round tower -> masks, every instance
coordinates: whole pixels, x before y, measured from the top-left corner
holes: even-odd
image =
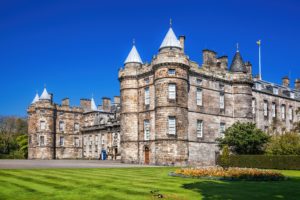
[[[182,46],[173,31],[171,27],[170,27],[160,47],[159,52],[155,59],[152,61],[154,73],[155,99],[155,163],[152,164],[165,165],[186,165],[188,161],[188,101],[187,103],[188,95],[188,77],[189,63],[187,58],[184,54]]]
[[[251,122],[253,118],[252,109],[252,86],[253,84],[251,76],[251,64],[249,63],[244,63],[244,62],[240,53],[239,50],[237,50],[233,59],[230,68],[231,73],[232,71],[233,81],[232,88],[233,92],[234,104],[233,102],[234,107],[233,112],[233,116],[235,119],[235,121],[247,122]]]
[[[46,87],[40,97],[37,95],[28,109],[28,124],[29,142],[28,155],[28,159],[55,159],[55,142],[56,140],[55,135],[56,125],[55,121],[56,111],[55,106],[52,102],[52,95],[48,94]]]
[[[138,68],[142,66],[142,61],[136,48],[134,44],[129,54],[124,63],[124,69],[120,70],[119,72],[121,104],[120,124],[121,130],[120,129],[121,145],[121,161],[125,163],[138,163],[138,95],[138,81],[137,76]]]

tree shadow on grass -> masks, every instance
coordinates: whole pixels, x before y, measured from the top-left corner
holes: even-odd
[[[239,199],[246,200],[258,200],[262,199],[265,200],[269,199],[300,200],[300,178],[289,178],[288,180],[282,181],[269,181],[265,182],[253,181],[225,181],[203,180],[198,180],[193,183],[183,184],[182,188],[192,190],[201,194],[203,200],[224,200],[228,199],[233,200]]]

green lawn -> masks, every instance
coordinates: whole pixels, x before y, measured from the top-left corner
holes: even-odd
[[[241,199],[245,200],[272,199],[300,199],[300,171],[281,171],[286,175],[291,177],[289,180],[276,182],[255,182],[239,181],[231,182],[172,177],[168,176],[168,172],[174,170],[174,168],[116,168],[112,169],[57,169],[23,170],[0,170],[0,199],[29,199],[31,200],[40,199],[44,200],[49,199],[73,199],[122,200],[135,199],[139,200],[148,199],[155,199],[150,192],[152,190],[157,190],[168,198],[174,200],[178,199],[185,200],[202,199]]]

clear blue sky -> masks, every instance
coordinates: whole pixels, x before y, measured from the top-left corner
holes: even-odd
[[[37,89],[40,95],[46,83],[48,91],[54,93],[54,100],[59,103],[63,97],[70,97],[72,105],[79,105],[79,98],[90,98],[93,93],[97,104],[100,104],[103,96],[112,97],[119,94],[118,70],[122,65],[131,47],[132,39],[135,38],[138,50],[143,60],[149,62],[158,49],[169,26],[169,18],[173,18],[173,28],[177,36],[186,35],[186,52],[192,60],[202,63],[202,49],[206,48],[214,50],[220,55],[228,54],[230,62],[235,51],[235,44],[239,41],[242,57],[253,64],[255,74],[258,70],[258,51],[255,41],[262,39],[262,55],[263,79],[280,84],[282,76],[291,73],[292,85],[295,78],[300,77],[300,1],[294,0],[252,0],[210,1],[168,0],[134,1],[126,0],[122,1],[58,0],[15,1],[11,0],[0,0],[0,67],[1,71],[0,84],[0,115],[18,115],[25,116],[27,107],[33,98]]]

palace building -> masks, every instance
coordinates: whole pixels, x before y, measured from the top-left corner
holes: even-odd
[[[291,88],[289,77],[284,77],[282,85],[271,83],[252,76],[252,66],[250,62],[244,62],[240,51],[236,51],[232,61],[228,64],[228,56],[217,56],[216,52],[207,49],[203,50],[203,61],[201,65],[191,60],[184,50],[185,44],[185,36],[177,38],[171,26],[159,48],[158,52],[149,63],[144,64],[134,44],[123,66],[119,71],[120,91],[120,97],[115,97],[113,105],[108,98],[104,98],[102,106],[96,106],[93,99],[82,99],[80,107],[70,107],[68,99],[64,99],[60,105],[52,102],[52,95],[45,90],[41,96],[37,96],[28,108],[29,130],[29,159],[63,159],[67,158],[82,159],[99,159],[103,150],[107,155],[109,159],[120,159],[125,163],[133,163],[159,165],[214,165],[216,157],[219,152],[215,139],[224,136],[224,131],[235,122],[254,122],[260,128],[270,133],[283,133],[293,128],[293,123],[299,120],[299,116],[296,112],[300,107],[300,79],[295,80],[295,86]]]

